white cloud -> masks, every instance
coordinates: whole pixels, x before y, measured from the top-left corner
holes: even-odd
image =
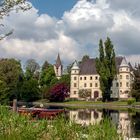
[[[26,60],[29,58],[36,58],[40,62],[46,59],[52,62],[56,59],[56,56],[58,52],[61,54],[62,59],[64,63],[69,63],[75,59],[80,58],[83,54],[88,54],[93,57],[97,56],[98,50],[98,42],[100,38],[105,39],[108,35],[112,40],[118,55],[127,55],[128,58],[133,60],[133,61],[138,59],[140,55],[139,51],[140,37],[140,29],[139,25],[140,23],[140,19],[139,8],[140,10],[139,0],[135,0],[139,3],[134,2],[130,0],[96,0],[96,2],[93,0],[90,1],[83,0],[77,1],[76,5],[69,11],[66,11],[61,19],[57,19],[48,15],[47,13],[39,15],[38,10],[33,7],[30,11],[16,13],[12,12],[9,17],[6,17],[3,22],[8,29],[14,29],[14,34],[4,40],[0,44],[0,57],[14,57],[18,58],[22,60]]]

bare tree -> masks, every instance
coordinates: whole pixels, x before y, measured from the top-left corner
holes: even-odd
[[[14,10],[17,12],[20,10],[25,11],[30,9],[31,7],[31,5],[26,1],[28,0],[0,0],[0,23],[5,16],[9,16],[9,13]],[[13,30],[10,31],[4,34],[0,34],[0,40],[1,40],[7,36],[8,36],[13,33]],[[4,28],[4,26],[1,22],[0,24],[0,27],[3,28]]]

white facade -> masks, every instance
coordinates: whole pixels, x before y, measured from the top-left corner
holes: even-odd
[[[79,91],[84,89],[85,90],[90,90],[91,92],[91,96],[90,98],[95,100],[99,98],[102,98],[102,94],[100,89],[100,85],[99,76],[97,73],[89,74],[84,72],[84,73],[85,74],[81,73],[81,70],[76,61],[75,61],[72,68],[71,69],[71,80],[70,97],[73,98],[79,98]],[[133,73],[125,59],[126,58],[122,58],[121,62],[118,68],[118,73],[116,76],[116,77],[113,82],[112,89],[111,87],[112,92],[111,97],[114,98],[125,99],[129,97],[129,92],[130,94],[131,87],[133,80]],[[88,70],[87,67],[86,69]]]

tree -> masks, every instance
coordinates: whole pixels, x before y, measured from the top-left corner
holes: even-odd
[[[102,93],[102,100],[104,101],[108,101],[110,100],[111,92],[112,83],[116,75],[116,70],[115,57],[115,53],[112,42],[111,42],[110,38],[107,37],[106,41],[104,42],[104,46],[102,40],[99,41],[99,58],[96,58],[96,69],[97,71],[100,76],[100,86]]]
[[[65,83],[70,89],[70,74],[64,74],[66,75],[61,75],[63,76],[59,79],[59,83]]]
[[[88,55],[84,55],[82,58],[82,62],[83,62],[89,59],[89,56]]]
[[[39,78],[39,74],[37,73],[39,73],[39,69],[40,67],[38,63],[33,59],[30,59],[26,61],[26,67],[25,65],[26,69],[26,73],[25,73],[27,78],[34,77],[38,79]]]
[[[49,64],[46,60],[42,66],[40,77],[40,81],[39,81],[41,88],[42,94],[42,98],[47,98],[47,100],[49,96],[49,92],[50,88],[58,82],[58,79],[56,78],[54,70],[53,65]]]
[[[51,102],[63,102],[64,101],[66,97],[68,97],[69,90],[67,86],[68,85],[66,85],[63,83],[59,83],[55,85],[50,89],[50,93],[49,100]]]
[[[20,100],[27,101],[27,102],[30,101],[34,101],[38,99],[40,99],[41,96],[39,87],[38,82],[39,81],[33,78],[29,78],[31,79],[25,79],[22,83],[22,84],[18,90],[19,94],[20,95],[18,99]]]
[[[132,92],[131,90],[132,94],[132,97],[136,98],[136,101],[140,101],[140,64],[139,64],[135,67],[134,72],[134,77],[135,77],[132,87]]]
[[[25,1],[27,0],[1,0],[0,3],[0,19],[2,19],[6,16],[8,16],[10,12],[14,10],[18,11],[20,10],[25,11],[30,9],[31,7],[31,5],[30,4]],[[8,36],[13,33],[13,30],[12,30],[8,32],[4,34],[2,34],[0,36],[0,40],[1,40],[7,36]],[[4,25],[2,24],[0,24],[1,27],[4,28]]]
[[[88,55],[84,55],[82,58],[82,60],[78,62],[80,64],[85,61],[89,59],[89,56]]]
[[[57,81],[54,70],[53,65],[49,64],[48,65],[45,69],[44,66],[41,71],[40,82],[41,86],[45,85],[50,86],[51,86],[52,83],[53,85],[55,79]]]
[[[79,97],[82,98],[86,99],[91,98],[91,90],[89,89],[90,90],[86,89],[83,89],[79,90]]]
[[[1,59],[0,62],[0,102],[3,103],[4,103],[8,101],[12,100],[18,96],[16,91],[19,77],[23,72],[21,66],[20,61],[13,59]]]

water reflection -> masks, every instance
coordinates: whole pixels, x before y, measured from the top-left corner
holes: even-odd
[[[70,113],[70,120],[74,121],[79,124],[86,125],[97,123],[101,121],[102,119],[102,112],[95,110],[87,110],[79,109],[81,110],[76,110],[68,112]]]
[[[133,138],[140,138],[140,113],[136,112],[132,112],[125,111],[127,112],[122,111],[110,110],[104,109],[100,110],[94,109],[79,109],[77,110],[70,110],[69,112],[69,116],[71,121],[75,121],[77,124],[86,125],[98,123],[100,123],[103,118],[108,117],[110,118],[113,124],[115,124],[118,133],[123,135],[124,140],[129,140]]]

